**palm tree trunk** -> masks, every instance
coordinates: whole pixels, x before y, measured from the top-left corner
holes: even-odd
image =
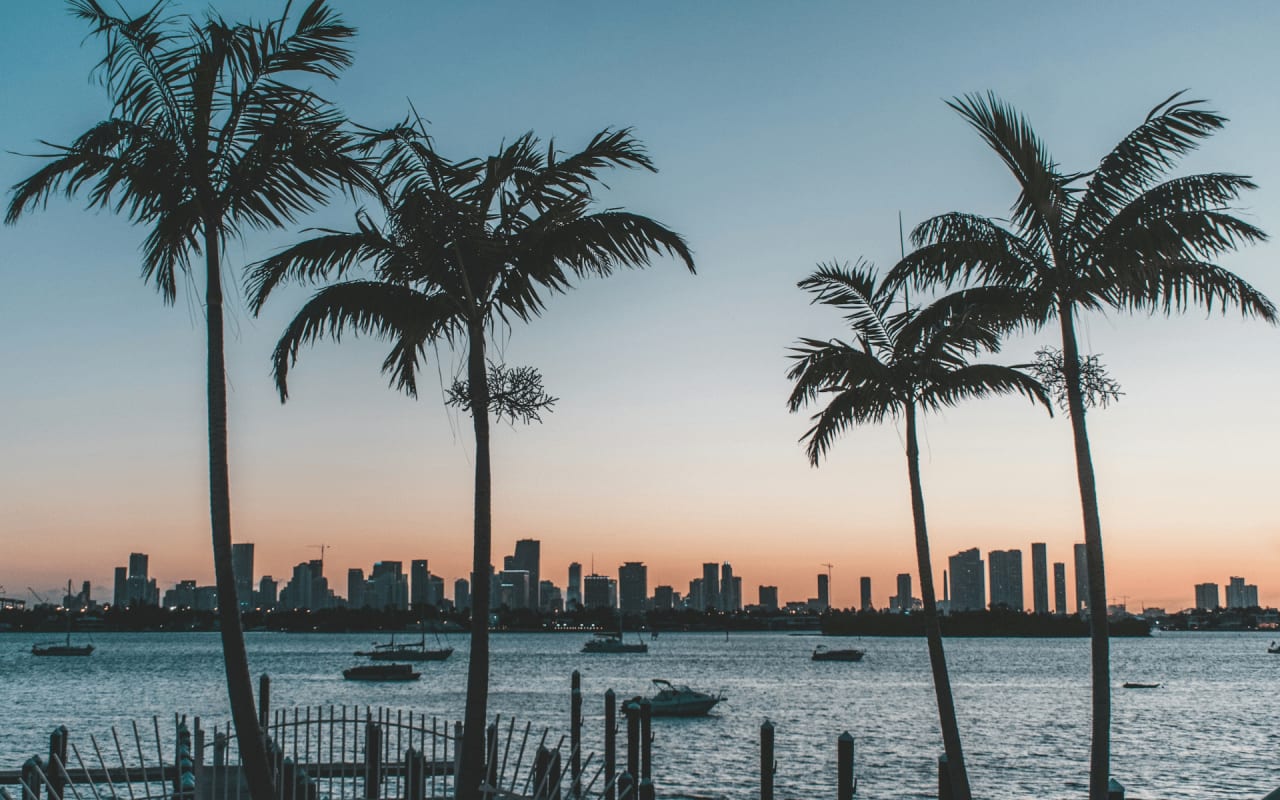
[[[475,440],[474,539],[471,591],[471,636],[464,727],[460,767],[455,796],[460,800],[479,800],[484,767],[489,679],[489,630],[491,547],[491,495],[490,440],[488,412],[489,396],[485,357],[485,335],[483,322],[469,325],[468,379],[471,392],[473,425]]]
[[[905,408],[908,470],[924,622],[941,728],[948,765],[953,800],[970,800],[971,794],[962,748],[942,639],[934,586],[919,463],[916,422],[916,409],[914,403],[906,403]]]
[[[1092,738],[1089,783],[1090,800],[1106,800],[1110,775],[1109,758],[1110,714],[1109,641],[1102,539],[1095,478],[1086,427],[1078,348],[1074,332],[1074,306],[1068,300],[1060,304],[1059,313],[1063,346],[1063,365],[1069,412],[1071,419],[1084,528],[1088,586],[1088,609],[1090,621],[1092,668]]]
[[[242,762],[246,772],[251,800],[271,800],[275,794],[269,769],[264,736],[257,719],[233,569],[229,484],[227,406],[223,326],[223,298],[221,285],[218,222],[210,219],[205,230],[206,272],[207,384],[211,530],[221,638],[230,705]]]

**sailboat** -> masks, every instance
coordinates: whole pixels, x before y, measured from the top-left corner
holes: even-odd
[[[449,658],[454,651],[453,647],[445,647],[434,649],[427,648],[425,638],[425,624],[422,629],[421,640],[417,643],[397,644],[393,634],[390,643],[375,644],[372,650],[364,651],[357,651],[355,655],[369,658],[375,661],[410,661],[414,662],[433,661],[442,661]],[[436,634],[437,644],[440,644],[438,631]]]
[[[72,617],[70,607],[65,610],[67,621],[65,644],[51,643],[33,645],[31,653],[35,656],[90,656],[95,648],[93,644],[72,645],[71,638]],[[68,581],[67,595],[71,595],[71,582]]]
[[[610,654],[619,653],[648,653],[648,645],[642,641],[628,643],[623,640],[622,615],[619,611],[617,632],[597,633],[595,638],[584,643],[582,653]]]

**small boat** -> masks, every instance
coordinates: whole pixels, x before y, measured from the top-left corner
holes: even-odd
[[[1123,688],[1128,689],[1153,689],[1161,687],[1159,683],[1123,682]]]
[[[431,649],[426,646],[425,631],[419,643],[397,644],[393,636],[391,642],[374,645],[372,650],[355,652],[356,656],[367,657],[375,661],[411,661],[415,662],[432,661],[442,661],[448,658],[455,650],[451,647],[445,647],[437,649]]]
[[[67,627],[65,643],[61,644],[57,643],[37,644],[32,646],[32,656],[90,656],[96,648],[92,644],[72,645],[71,640],[71,634],[72,620],[71,611],[68,607],[65,611],[67,619]],[[67,594],[71,595],[71,583],[69,580]]]
[[[343,671],[344,678],[348,680],[371,681],[408,681],[420,679],[420,673],[414,672],[410,664],[376,664],[352,667]]]
[[[648,645],[643,642],[628,643],[624,641],[620,634],[597,634],[596,638],[585,642],[581,652],[586,653],[608,654],[621,653],[648,653]]]
[[[1280,645],[1278,645],[1276,641],[1272,641],[1270,645],[1266,651],[1270,654],[1280,654]]]
[[[811,660],[816,661],[839,661],[854,662],[861,661],[865,654],[862,650],[852,648],[844,649],[830,649],[823,645],[819,645],[813,652]]]
[[[696,691],[684,685],[674,685],[665,679],[653,679],[652,682],[658,691],[649,700],[653,716],[670,716],[685,717],[706,715],[714,706],[725,699],[722,693],[712,694]]]

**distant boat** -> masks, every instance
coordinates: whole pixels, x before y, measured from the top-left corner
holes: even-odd
[[[1153,689],[1161,687],[1159,683],[1149,683],[1129,682],[1125,682],[1122,688],[1131,689]]]
[[[726,698],[721,694],[710,694],[693,690],[685,685],[674,685],[665,679],[653,679],[652,682],[658,691],[649,700],[653,716],[671,716],[684,717],[705,715],[716,705]]]
[[[393,634],[391,642],[380,644],[375,644],[372,650],[355,652],[356,656],[367,657],[375,661],[410,661],[414,662],[435,661],[447,660],[454,651],[453,647],[445,647],[437,649],[429,649],[425,644],[425,630],[419,643],[396,644]]]
[[[1280,654],[1280,646],[1273,640],[1267,650],[1268,653],[1273,654]]]
[[[420,679],[420,673],[414,672],[410,664],[377,664],[352,667],[343,671],[344,678],[348,680],[389,682],[396,681],[408,681]]]
[[[648,653],[648,645],[643,642],[628,643],[624,641],[621,635],[610,633],[606,634],[597,634],[596,638],[585,642],[582,649],[583,653],[609,654],[616,653]]]
[[[69,607],[65,611],[67,618],[67,627],[65,643],[37,644],[32,647],[32,656],[88,656],[92,654],[95,648],[93,644],[75,645],[71,644],[72,615]],[[68,597],[71,593],[71,582],[68,581]]]
[[[865,654],[862,650],[852,648],[844,649],[830,649],[823,645],[819,645],[813,652],[811,660],[816,661],[839,661],[854,662],[861,661]]]

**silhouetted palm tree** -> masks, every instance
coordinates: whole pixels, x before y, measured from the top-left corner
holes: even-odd
[[[1089,795],[1094,800],[1105,800],[1109,778],[1110,687],[1105,575],[1097,493],[1086,427],[1075,324],[1079,312],[1104,308],[1169,313],[1191,306],[1238,306],[1242,313],[1276,322],[1276,309],[1268,299],[1243,280],[1212,261],[1240,244],[1265,240],[1264,232],[1233,215],[1228,204],[1254,185],[1246,176],[1224,173],[1199,174],[1158,182],[1180,157],[1225,124],[1225,119],[1196,102],[1179,101],[1180,93],[1161,103],[1088,174],[1062,173],[1025,117],[991,94],[966,96],[949,102],[999,156],[1017,180],[1019,192],[1008,224],[969,214],[948,213],[923,222],[911,235],[917,247],[888,277],[893,283],[912,280],[918,285],[986,284],[1020,290],[1015,305],[1025,325],[1037,328],[1056,318],[1060,324],[1067,403],[1072,426],[1086,548],[1092,645],[1093,729]]]
[[[1049,401],[1038,381],[1015,367],[968,363],[969,356],[998,350],[1000,330],[1007,320],[984,317],[984,309],[1003,309],[1008,301],[1001,291],[972,290],[943,297],[923,308],[911,306],[886,283],[878,284],[874,268],[862,263],[853,268],[824,264],[797,285],[815,295],[815,301],[844,310],[855,341],[802,339],[793,356],[796,362],[787,375],[795,384],[788,403],[792,413],[824,397],[829,398],[804,436],[810,461],[816,467],[837,436],[852,426],[881,423],[887,418],[904,419],[907,463],[924,621],[941,727],[955,800],[968,800],[971,796],[943,647],[934,588],[917,443],[917,412],[935,411],[966,399],[1019,392],[1049,407]]]
[[[15,186],[5,221],[13,223],[27,210],[43,205],[52,193],[86,191],[90,207],[109,208],[151,228],[143,246],[143,277],[157,287],[166,303],[174,302],[178,273],[190,270],[193,255],[204,255],[211,525],[222,640],[232,715],[254,800],[273,796],[262,732],[258,728],[232,568],[224,352],[221,248],[247,228],[269,228],[288,222],[323,200],[330,188],[358,176],[358,162],[343,154],[349,141],[341,131],[342,118],[315,93],[287,82],[291,74],[332,78],[352,60],[344,42],[355,33],[320,0],[310,3],[287,32],[287,13],[265,25],[229,24],[210,12],[201,22],[185,16],[165,17],[163,2],[137,17],[112,16],[95,0],[73,0],[70,8],[106,42],[106,53],[98,67],[112,105],[111,115],[66,146],[54,146],[47,165]]]
[[[482,778],[488,688],[491,539],[490,415],[493,411],[486,360],[487,339],[495,327],[541,315],[546,294],[565,291],[573,278],[610,275],[617,268],[646,266],[653,255],[673,254],[693,270],[692,256],[682,237],[647,217],[616,210],[593,211],[593,195],[601,170],[614,167],[655,169],[643,149],[627,130],[602,130],[581,152],[566,156],[527,133],[488,158],[451,161],[439,155],[421,128],[406,124],[370,138],[383,175],[382,224],[363,211],[357,214],[354,232],[326,231],[257,265],[247,288],[256,311],[274,287],[284,280],[310,282],[343,277],[363,265],[370,279],[344,281],[325,287],[306,303],[282,335],[274,354],[274,373],[282,399],[287,397],[287,373],[301,346],[326,335],[336,338],[347,330],[391,340],[392,348],[382,366],[397,387],[416,397],[418,368],[425,359],[427,345],[441,341],[466,347],[467,359],[465,396],[469,399],[475,438],[474,539],[472,582],[471,646],[458,796],[476,798]]]

